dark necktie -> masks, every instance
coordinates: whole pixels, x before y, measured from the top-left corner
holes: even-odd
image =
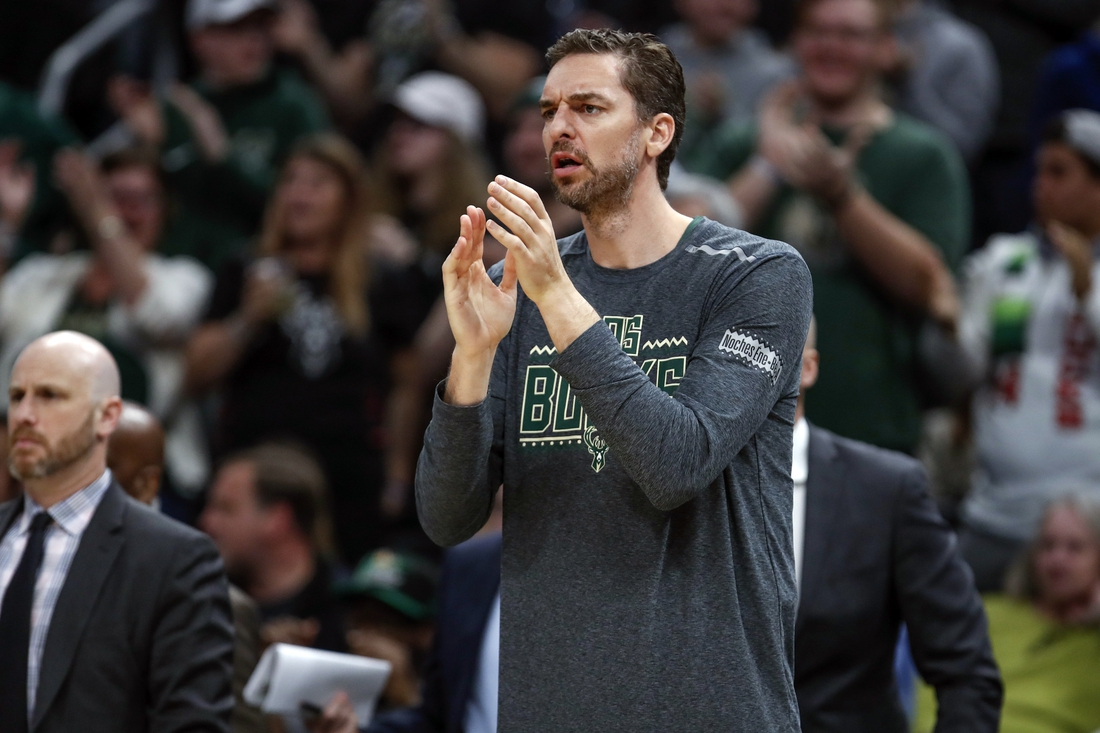
[[[52,518],[42,511],[31,520],[29,536],[21,559],[7,587],[0,610],[0,669],[0,732],[25,733],[28,728],[27,689],[27,672],[34,588],[44,552],[44,537]]]

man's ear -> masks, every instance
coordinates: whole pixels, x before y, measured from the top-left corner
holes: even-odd
[[[802,360],[802,366],[800,386],[800,390],[804,392],[814,386],[819,377],[819,353],[815,348],[804,349]]]
[[[96,434],[98,438],[106,439],[115,431],[121,415],[122,409],[122,400],[117,396],[104,399],[104,400],[97,409],[98,415],[96,422]]]
[[[671,145],[676,129],[676,124],[672,116],[667,113],[660,113],[654,117],[650,127],[650,134],[646,144],[646,157],[657,158]]]

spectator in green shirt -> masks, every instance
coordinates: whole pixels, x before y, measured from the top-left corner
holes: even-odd
[[[1000,733],[1092,733],[1100,728],[1100,696],[1097,685],[1100,678],[1100,505],[1094,497],[1071,496],[1055,501],[1046,511],[1039,533],[1009,578],[1007,593],[984,597],[992,646],[1004,682],[1005,694]],[[916,731],[930,731],[934,722],[932,691],[922,688]]]
[[[756,125],[726,128],[684,155],[688,169],[730,180],[731,190],[743,209],[748,230],[793,244],[804,255],[813,275],[821,349],[830,362],[822,365],[822,380],[807,400],[807,415],[817,424],[851,438],[911,453],[919,438],[921,401],[918,389],[917,332],[926,318],[952,329],[959,310],[951,270],[965,252],[969,231],[969,203],[965,167],[951,144],[932,129],[889,108],[880,95],[881,71],[891,58],[893,43],[889,13],[875,0],[805,0],[800,4],[793,48],[802,69],[801,78],[777,90],[766,104]]]
[[[175,85],[163,99],[156,99],[136,81],[117,78],[109,89],[112,103],[137,137],[161,150],[163,166],[183,212],[187,233],[167,237],[179,254],[193,255],[215,270],[228,258],[241,253],[244,242],[256,232],[278,171],[296,141],[305,134],[329,127],[322,103],[294,71],[273,66],[272,26],[276,5],[275,0],[190,0],[187,11],[189,38],[201,72],[192,85]]]

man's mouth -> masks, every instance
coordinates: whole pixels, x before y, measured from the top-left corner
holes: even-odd
[[[583,162],[579,156],[565,152],[557,152],[552,154],[550,161],[553,175],[558,178],[566,177],[580,170],[583,166]]]

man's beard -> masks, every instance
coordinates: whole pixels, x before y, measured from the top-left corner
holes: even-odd
[[[87,455],[95,447],[94,410],[79,428],[58,440],[55,448],[51,448],[45,437],[29,429],[17,429],[12,435],[9,441],[9,470],[12,475],[20,480],[39,479],[52,475],[75,463]],[[17,459],[11,448],[16,441],[26,436],[39,441],[45,448],[45,455],[28,467],[21,470],[17,464]]]
[[[551,182],[555,196],[560,202],[578,211],[590,219],[622,210],[626,207],[631,197],[640,168],[638,157],[640,142],[640,135],[634,132],[621,149],[618,159],[605,168],[596,168],[585,154],[565,143],[556,143],[551,150],[551,155],[556,152],[567,152],[578,158],[579,162],[590,170],[590,177],[581,183],[573,184],[564,183],[551,173]]]

